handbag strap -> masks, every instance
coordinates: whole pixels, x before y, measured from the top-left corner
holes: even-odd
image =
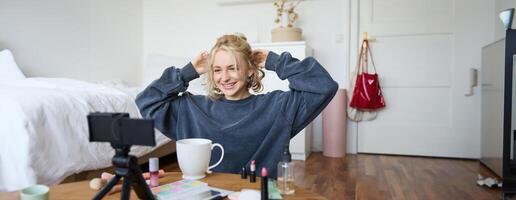
[[[372,52],[369,44],[368,40],[363,40],[362,43],[360,50],[359,57],[357,61],[357,75],[360,74],[362,73],[360,72],[368,72],[368,56],[370,56],[373,67],[374,73],[378,73],[377,72],[373,58]]]
[[[365,44],[366,44],[366,40],[364,40],[363,39],[362,44],[360,47],[360,51],[359,56],[357,60],[356,74],[362,74],[360,73],[364,70],[362,69],[365,61],[366,62],[368,61],[363,58],[364,55],[364,50],[365,51],[367,51],[367,49],[368,48],[364,48]],[[367,55],[367,52],[366,52],[365,55]]]
[[[367,49],[367,53],[368,52],[371,59],[370,59],[373,66],[374,71],[375,75],[377,72],[374,61],[372,53],[372,51],[369,44],[367,40],[365,40]],[[366,56],[366,62],[367,60],[367,54]],[[366,68],[367,70],[367,65]]]

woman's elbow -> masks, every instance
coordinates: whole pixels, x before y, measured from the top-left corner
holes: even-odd
[[[339,87],[338,83],[336,81],[332,80],[327,84],[327,88],[326,86],[325,89],[324,93],[328,96],[333,97],[336,93]]]

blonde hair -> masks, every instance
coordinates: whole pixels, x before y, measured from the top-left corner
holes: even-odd
[[[256,64],[252,62],[253,56],[251,48],[246,39],[246,37],[241,34],[236,34],[232,35],[224,35],[218,38],[215,45],[211,49],[208,60],[208,70],[206,83],[208,92],[208,98],[215,100],[219,99],[225,95],[217,87],[214,80],[213,75],[213,65],[214,57],[217,51],[221,50],[226,51],[232,54],[235,59],[235,63],[238,70],[243,69],[242,67],[247,67],[247,71],[248,70],[252,71],[252,75],[248,77],[247,89],[251,89],[257,93],[263,91],[263,86],[261,82],[265,74]],[[241,64],[244,66],[239,66]]]

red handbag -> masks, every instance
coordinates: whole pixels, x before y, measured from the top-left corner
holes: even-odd
[[[357,66],[357,73],[355,85],[352,98],[350,104],[351,107],[359,109],[363,109],[372,110],[381,108],[385,107],[385,103],[384,99],[379,82],[378,76],[369,46],[368,41],[364,40],[361,47],[360,51],[359,60]],[[374,72],[372,73],[368,73],[368,55],[370,55],[373,66]]]

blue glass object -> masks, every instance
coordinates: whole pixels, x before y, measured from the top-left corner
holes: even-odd
[[[514,12],[514,8],[509,8],[511,9],[502,10],[504,11],[500,12],[499,16],[502,21],[504,25],[506,31],[512,27],[512,20]]]

